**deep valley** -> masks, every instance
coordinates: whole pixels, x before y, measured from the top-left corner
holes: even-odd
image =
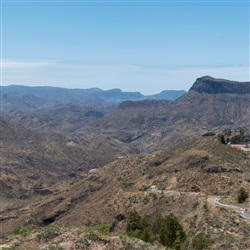
[[[250,212],[248,195],[250,188],[250,152],[249,148],[250,120],[250,82],[238,82],[204,76],[196,80],[188,92],[166,91],[154,96],[144,96],[137,92],[123,92],[119,90],[103,91],[99,89],[79,90],[56,89],[45,87],[36,88],[12,86],[2,88],[0,127],[0,166],[1,170],[0,185],[0,249],[65,249],[177,249],[181,250],[202,249],[249,249]],[[170,231],[174,237],[164,238]],[[168,227],[172,222],[174,227],[169,231]]]

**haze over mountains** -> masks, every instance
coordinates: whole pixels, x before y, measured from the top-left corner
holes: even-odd
[[[197,79],[188,92],[177,99],[173,101],[159,100],[125,101],[112,111],[108,113],[96,107],[98,105],[89,106],[93,103],[83,104],[61,104],[56,106],[38,110],[34,107],[35,112],[17,109],[10,106],[6,109],[11,111],[6,113],[6,117],[15,122],[30,129],[41,132],[52,133],[70,133],[77,137],[85,138],[89,141],[93,141],[93,136],[100,135],[110,137],[131,145],[141,151],[149,152],[169,146],[212,130],[218,131],[229,127],[231,128],[244,127],[249,129],[250,124],[249,119],[250,115],[249,98],[249,82],[242,83],[219,79],[215,79],[211,77],[206,76]],[[28,108],[34,106],[27,104]],[[32,104],[35,99],[31,99]]]
[[[99,88],[85,89],[70,89],[54,87],[33,87],[14,85],[9,86],[1,86],[2,98],[2,109],[5,110],[16,109],[21,110],[21,109],[29,111],[35,110],[43,108],[60,104],[74,104],[85,103],[94,107],[101,109],[102,111],[111,110],[118,104],[126,100],[133,100],[156,99],[175,100],[186,92],[183,90],[178,91],[176,90],[165,90],[158,94],[145,96],[138,92],[124,92],[119,89],[103,90]]]
[[[222,210],[211,203],[209,207],[210,214],[204,211],[203,204],[208,204],[207,196],[218,196],[228,203],[234,203],[237,190],[241,185],[249,190],[249,153],[242,152],[219,143],[216,138],[201,138],[202,134],[211,131],[219,133],[225,129],[235,130],[242,128],[249,133],[250,125],[250,82],[237,82],[205,76],[197,79],[187,93],[179,91],[164,92],[155,96],[143,96],[139,93],[128,93],[117,90],[104,91],[99,89],[79,90],[69,90],[61,88],[12,86],[2,87],[2,115],[0,122],[1,136],[0,151],[1,175],[0,180],[1,196],[0,225],[5,229],[1,233],[2,237],[11,232],[16,225],[30,225],[35,228],[55,223],[61,226],[77,227],[86,226],[86,220],[90,219],[94,223],[100,221],[113,225],[115,232],[124,230],[129,211],[134,207],[144,214],[175,212],[182,221],[190,239],[198,232],[203,231],[210,234],[213,249],[222,249],[225,239],[219,233],[229,229],[236,241],[227,245],[233,249],[250,247],[246,240],[247,222],[226,210]],[[150,191],[150,185],[156,185],[163,192],[152,195]]]

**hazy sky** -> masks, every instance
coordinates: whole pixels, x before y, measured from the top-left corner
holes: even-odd
[[[45,0],[41,1],[1,0],[2,85],[17,84],[36,86],[47,85],[74,88],[84,88],[99,87],[104,89],[117,88],[127,91],[140,91],[145,94],[157,93],[165,89],[189,89],[196,78],[206,75],[240,81],[249,81],[249,1],[135,1],[94,1],[67,1]]]

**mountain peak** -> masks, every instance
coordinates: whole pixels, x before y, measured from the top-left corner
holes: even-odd
[[[200,93],[217,94],[221,93],[228,94],[250,94],[250,82],[240,82],[214,78],[210,76],[205,76],[198,78],[190,89],[190,91],[194,91]]]

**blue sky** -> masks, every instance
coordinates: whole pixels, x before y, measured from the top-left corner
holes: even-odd
[[[35,1],[20,1],[2,0],[2,85],[17,84],[34,86],[43,85],[58,86],[72,88],[84,88],[99,87],[104,89],[117,88],[127,91],[140,91],[145,94],[151,94],[159,92],[165,89],[189,89],[196,78],[205,75],[234,80],[249,81],[249,1],[243,1],[103,1]]]

